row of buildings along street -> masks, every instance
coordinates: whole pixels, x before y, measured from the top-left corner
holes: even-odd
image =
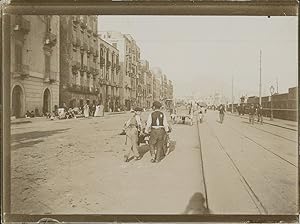
[[[118,32],[106,32],[98,30],[98,16],[21,16],[11,16],[12,37],[11,42],[11,69],[12,73],[11,90],[12,103],[11,115],[15,117],[24,117],[27,111],[33,111],[36,117],[53,111],[65,105],[72,108],[81,107],[86,103],[104,105],[105,111],[111,111],[130,110],[133,106],[150,107],[154,100],[173,99],[173,84],[162,71],[159,67],[151,67],[149,62],[141,58],[141,50],[131,35]]]

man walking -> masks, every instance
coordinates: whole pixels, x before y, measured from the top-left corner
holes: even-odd
[[[258,123],[259,121],[262,126],[263,122],[263,109],[262,105],[259,105],[259,107],[257,109]]]
[[[124,157],[124,161],[126,162],[130,161],[129,160],[132,152],[136,161],[137,160],[141,159],[141,158],[138,151],[138,134],[142,129],[142,124],[140,116],[142,109],[137,107],[132,112],[134,113],[132,117],[124,124],[124,129],[126,133],[126,143],[127,145],[128,144],[127,150],[127,151]],[[128,141],[129,139],[129,144],[127,143],[127,139]]]
[[[254,121],[255,109],[253,104],[251,104],[251,106],[249,110],[249,122],[250,124],[254,124]]]
[[[160,111],[162,105],[160,102],[156,101],[153,103],[154,111],[149,116],[147,122],[145,130],[146,134],[150,132],[149,146],[150,144],[150,150],[151,158],[152,156],[151,162],[159,162],[161,159],[163,151],[163,146],[166,133],[168,130],[168,125],[166,117],[164,113]]]
[[[223,104],[221,104],[219,108],[219,112],[220,122],[222,124],[224,120],[225,112],[225,108]]]

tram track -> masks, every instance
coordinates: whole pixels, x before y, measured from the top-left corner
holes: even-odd
[[[227,151],[221,142],[219,138],[215,133],[212,128],[208,123],[207,125],[208,127],[211,134],[211,135],[215,137],[218,143],[219,147],[220,150],[224,152],[226,156],[229,160],[232,166],[237,173],[244,188],[260,214],[268,214],[268,212],[262,202],[256,194],[251,186],[241,171],[236,163]],[[198,125],[198,129],[199,131],[199,127]]]
[[[207,187],[205,175],[204,166],[203,154],[202,151],[201,142],[200,133],[199,122],[197,119],[197,130],[199,145],[200,155],[201,165],[203,181],[205,197],[205,200],[207,211],[210,211],[209,206],[208,200]]]
[[[226,125],[230,128],[235,132],[241,135],[246,139],[252,142],[257,145],[264,150],[270,153],[278,158],[295,167],[298,167],[295,164],[288,160],[284,158],[280,155],[271,150],[264,146],[259,143],[253,139],[243,134],[238,130],[229,125]]]
[[[293,140],[289,138],[287,138],[283,136],[279,135],[269,131],[264,130],[260,128],[258,128],[254,126],[250,126],[250,127],[261,131],[272,135],[283,139],[291,142],[297,143],[297,141],[295,140]],[[232,120],[233,120],[231,116],[230,118]],[[291,130],[290,128],[289,130]],[[295,131],[294,129],[293,131]]]

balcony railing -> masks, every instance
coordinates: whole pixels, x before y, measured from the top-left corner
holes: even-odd
[[[76,46],[79,47],[81,46],[81,41],[79,37],[77,37],[76,40]]]
[[[45,75],[44,82],[52,83],[56,81],[57,81],[58,74],[57,72],[49,71],[44,73],[46,74]]]
[[[16,64],[15,72],[17,73],[17,77],[18,76],[21,78],[25,78],[29,76],[29,65],[20,64]]]
[[[107,60],[106,65],[106,66],[108,69],[111,65],[112,64],[111,61]]]
[[[92,34],[93,31],[91,26],[89,24],[87,27],[87,32],[90,34]]]
[[[51,47],[55,46],[55,45],[57,42],[57,36],[54,34],[50,32],[46,32],[45,35],[44,44],[47,46]]]
[[[99,52],[100,51],[96,50],[94,52],[94,57],[99,57]]]
[[[73,22],[74,25],[78,25],[80,23],[80,19],[79,16],[75,15],[77,16],[72,16]]]
[[[22,16],[19,15],[17,16],[16,17],[14,28],[13,30],[16,32],[22,32],[23,34],[27,34],[30,30],[30,22],[22,17]]]
[[[103,68],[105,64],[105,58],[104,57],[100,57],[100,67]]]

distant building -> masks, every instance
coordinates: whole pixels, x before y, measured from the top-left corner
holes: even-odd
[[[55,106],[58,106],[59,102],[59,86],[60,80],[59,67],[60,63],[59,58],[59,50],[60,44],[58,40],[59,34],[60,19],[59,16],[36,16],[30,15],[28,16],[14,15],[11,18],[11,100],[11,116],[20,117],[24,117],[27,110],[28,111],[34,111],[36,116],[38,116],[54,110]]]
[[[107,42],[103,40],[99,36],[100,66],[100,102],[104,104],[105,111],[115,111],[122,107],[121,105],[120,90],[122,86],[122,81],[120,73],[119,56],[119,50],[115,47]]]
[[[137,99],[139,94],[143,94],[137,91],[138,79],[140,72],[140,50],[132,36],[128,34],[122,34],[121,32],[105,31],[99,32],[100,37],[106,41],[111,44],[119,50],[119,58],[121,67],[120,71],[121,81],[121,87],[120,92],[121,100],[121,104],[128,110],[134,106],[140,104]]]

